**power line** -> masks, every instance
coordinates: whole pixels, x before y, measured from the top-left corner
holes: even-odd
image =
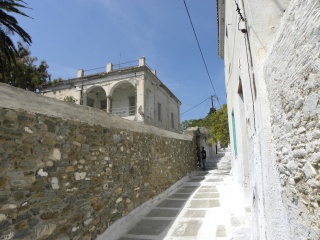
[[[104,68],[106,67],[99,67],[97,68],[89,69],[87,70],[83,70],[86,72],[95,70]]]
[[[187,112],[191,111],[191,110],[200,105],[206,101],[210,99],[210,98],[211,97],[207,98],[203,101],[195,106],[184,112],[180,114],[180,116]]]
[[[234,1],[236,5],[236,9],[237,7],[236,11],[238,12],[239,16],[242,21],[246,21],[245,20],[242,14],[238,4],[236,1],[237,0],[234,0]]]
[[[201,115],[200,116],[201,119],[207,107],[209,102],[208,101]]]
[[[125,65],[126,64],[138,62],[140,60],[133,60],[135,61],[130,61],[121,63],[119,60],[119,64],[113,64],[113,66],[119,66],[120,69],[121,65]],[[90,69],[84,70],[86,72],[96,70],[105,68],[105,66],[103,67],[99,67]],[[121,59],[121,53],[120,55],[120,61]]]
[[[206,71],[208,75],[211,85],[213,89],[214,94],[217,96],[215,89],[213,85],[213,83],[207,67],[207,65],[202,52],[199,42],[192,20],[187,6],[185,0],[184,0],[184,4],[190,21],[195,37],[198,45],[199,50],[201,54],[204,65],[205,65]],[[217,100],[219,104],[220,108],[221,106],[221,105],[217,97]]]

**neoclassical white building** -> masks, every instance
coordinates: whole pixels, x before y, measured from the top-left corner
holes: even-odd
[[[178,133],[180,128],[180,107],[181,103],[177,97],[162,83],[156,75],[156,71],[149,68],[146,64],[145,57],[139,58],[137,66],[127,67],[114,69],[113,64],[109,63],[106,67],[106,72],[97,73],[85,76],[83,68],[78,70],[77,78],[75,78],[55,83],[44,85],[41,89],[41,94],[61,100],[63,100],[67,97],[73,97],[77,104],[96,108],[129,120],[133,120],[145,123],[163,129]]]

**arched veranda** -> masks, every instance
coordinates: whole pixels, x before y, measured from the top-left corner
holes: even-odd
[[[107,108],[107,98],[105,90],[102,87],[98,86],[93,86],[86,91],[84,95],[84,105],[103,110],[106,110]]]
[[[136,89],[130,82],[124,81],[120,82],[114,86],[110,92],[111,101],[111,105],[110,112],[115,115],[122,116],[120,117],[135,116],[136,114]]]

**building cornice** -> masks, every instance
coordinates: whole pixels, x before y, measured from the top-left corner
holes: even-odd
[[[152,71],[149,67],[145,66],[136,66],[132,67],[124,68],[118,70],[114,70],[110,72],[104,72],[88,75],[82,77],[74,78],[51,84],[52,85],[46,84],[41,86],[40,91],[42,93],[46,92],[50,92],[69,88],[78,87],[95,84],[99,84],[105,82],[111,81],[120,80],[117,76],[121,75],[138,73],[139,72],[147,72],[155,77],[159,82],[159,86],[163,88],[169,95],[171,97],[177,101],[181,105],[180,101],[165,85]],[[96,81],[99,79],[104,79],[106,80]],[[128,77],[127,75],[124,79]]]

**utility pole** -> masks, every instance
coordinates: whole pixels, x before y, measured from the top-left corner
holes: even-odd
[[[210,99],[211,97],[212,108],[211,106],[209,114],[214,113],[215,113],[216,110],[215,110],[213,102],[213,97],[211,94]]]
[[[81,83],[80,96],[80,105],[83,105],[83,82]]]

